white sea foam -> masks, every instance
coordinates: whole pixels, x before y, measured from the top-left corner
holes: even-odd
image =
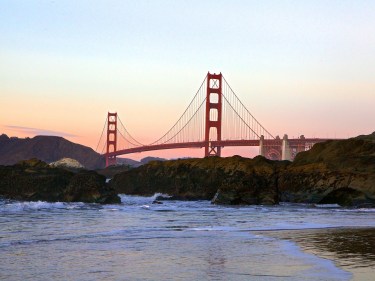
[[[8,201],[4,202],[4,201],[0,203],[0,212],[18,212],[29,211],[42,210],[65,209],[77,209],[81,208],[87,204],[80,202],[69,203],[63,202],[56,202],[34,201]]]
[[[235,227],[225,226],[206,226],[202,227],[191,228],[188,230],[199,231],[222,231],[226,232],[239,231],[240,229]]]
[[[20,211],[31,210],[52,209],[66,208],[66,204],[62,202],[56,202],[52,203],[41,201],[36,201],[34,202],[12,202],[4,204],[0,210],[11,211]]]
[[[315,204],[314,206],[318,208],[341,208],[341,206],[337,204]]]
[[[165,198],[170,198],[171,196],[167,194],[159,193],[155,193],[154,195],[150,196],[143,196],[131,195],[119,194],[121,201],[123,204],[134,205],[139,205],[150,204],[160,196],[164,197]]]

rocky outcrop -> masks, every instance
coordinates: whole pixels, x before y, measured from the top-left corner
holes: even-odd
[[[296,156],[295,161],[288,166],[286,170],[280,171],[279,182],[280,201],[325,204],[334,203],[345,206],[375,206],[375,133],[367,136],[361,136],[345,140],[336,141],[332,141],[316,144],[311,150],[300,153]]]
[[[248,159],[237,156],[225,158],[212,157],[201,159],[188,159],[160,162],[156,161],[132,170],[116,175],[111,182],[111,186],[119,193],[143,195],[151,195],[158,192],[167,193],[178,199],[208,199],[217,204],[275,204],[280,201],[319,204],[338,204],[343,206],[368,207],[375,207],[375,133],[346,140],[329,141],[317,144],[309,151],[300,153],[296,157],[294,162],[282,161],[271,161],[259,156],[252,159]]]
[[[130,170],[132,168],[128,165],[113,165],[102,169],[96,170],[97,173],[104,176],[108,179],[114,178],[113,177],[117,174],[122,173],[122,172]]]
[[[64,201],[73,202],[80,202],[99,203],[106,204],[117,203],[122,202],[115,191],[109,187],[105,185],[105,176],[100,175],[93,171],[85,171],[76,174],[72,177],[69,183],[64,191]]]
[[[0,166],[0,196],[11,199],[19,200],[57,202],[57,201],[66,202],[108,203],[120,203],[120,199],[114,191],[105,184],[105,177],[97,174],[96,172],[84,170],[76,173],[60,168],[53,168],[44,162],[36,159],[32,159],[27,161],[23,161],[13,166]]]
[[[210,200],[214,198],[213,202],[220,204],[274,204],[278,203],[277,181],[277,168],[287,165],[283,162],[276,162],[268,160],[262,157],[256,157],[252,159],[243,158],[239,156],[225,158],[213,157],[201,159],[187,159],[168,161],[163,162],[155,161],[135,169],[124,172],[115,176],[110,183],[113,188],[119,193],[139,195],[151,195],[158,192],[173,195],[174,198],[185,199],[203,199]]]

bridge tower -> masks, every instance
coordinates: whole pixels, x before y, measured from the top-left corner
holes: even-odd
[[[207,86],[206,107],[205,130],[205,157],[210,156],[221,156],[221,146],[214,146],[210,141],[221,141],[222,117],[222,74],[210,74],[208,71],[207,78]]]
[[[112,113],[108,112],[107,121],[107,128],[106,157],[105,155],[106,161],[106,167],[117,164],[116,157],[117,156],[109,156],[109,153],[114,152],[116,152],[117,148],[117,113]]]

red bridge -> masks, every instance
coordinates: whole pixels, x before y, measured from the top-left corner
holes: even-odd
[[[116,157],[120,155],[149,151],[184,148],[204,148],[204,156],[221,156],[221,148],[232,146],[259,146],[259,154],[274,160],[292,160],[298,152],[308,150],[316,143],[328,140],[327,139],[309,138],[288,139],[286,134],[282,139],[274,136],[262,126],[246,108],[226,81],[222,74],[212,74],[208,73],[194,97],[184,112],[175,124],[162,137],[150,144],[142,144],[130,135],[121,121],[117,113],[108,113],[106,121],[97,148],[104,142],[103,148],[101,152],[106,158],[106,166],[116,165]],[[105,140],[103,137],[105,129],[107,133]]]

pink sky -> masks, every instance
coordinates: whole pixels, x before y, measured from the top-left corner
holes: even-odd
[[[164,1],[156,3],[121,2],[116,5],[105,5],[100,1],[91,1],[90,9],[82,2],[57,1],[46,3],[8,1],[0,12],[1,23],[0,31],[0,131],[10,136],[31,137],[37,134],[49,134],[65,136],[69,140],[95,148],[97,144],[108,111],[117,112],[133,136],[143,143],[150,143],[164,134],[183,112],[199,87],[207,72],[221,72],[251,113],[274,135],[288,134],[292,138],[303,134],[308,137],[344,138],[375,132],[375,3],[371,1],[313,1],[308,3],[304,1],[282,3],[278,1],[260,2],[198,2],[194,5]],[[203,150],[162,151],[128,156],[138,159],[150,155],[162,157],[203,156]],[[256,154],[253,148],[246,150],[224,149],[224,154]]]

